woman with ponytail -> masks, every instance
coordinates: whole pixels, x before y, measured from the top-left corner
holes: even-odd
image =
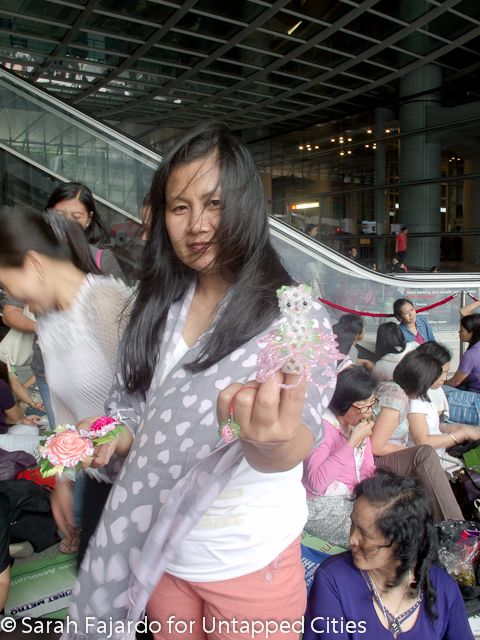
[[[429,499],[416,480],[382,471],[356,485],[353,496],[354,504],[351,516],[350,551],[334,556],[323,563],[316,572],[308,603],[304,627],[304,640],[312,640],[322,633],[325,637],[358,640],[366,637],[387,640],[405,635],[411,640],[474,640],[458,585],[436,562],[437,555],[436,538]]]
[[[25,303],[35,315],[39,342],[45,363],[46,377],[57,424],[75,424],[85,417],[104,414],[104,403],[113,381],[119,340],[124,324],[124,312],[130,292],[123,282],[112,277],[100,275],[81,227],[63,216],[49,211],[43,214],[30,208],[13,208],[1,207],[0,212],[0,283],[9,295]],[[66,551],[76,550],[70,483],[58,482],[52,506],[59,528],[67,535],[62,548]],[[96,503],[103,505],[101,498],[102,486],[93,480],[97,498]],[[109,484],[102,491],[108,492]]]

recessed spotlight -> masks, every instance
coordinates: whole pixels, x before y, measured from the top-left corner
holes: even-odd
[[[461,158],[457,158],[457,161],[461,161]]]
[[[363,145],[366,147],[364,148],[368,148],[371,146],[368,144]]]
[[[344,151],[341,151],[340,154],[340,156],[344,156],[345,155]]]
[[[173,101],[176,104],[180,104],[182,103],[182,99],[178,98]]]
[[[315,149],[319,149],[319,145],[315,145]]]
[[[367,133],[370,134],[374,133],[373,132],[373,130],[369,128],[368,130],[367,128]]]
[[[347,152],[348,155],[351,155],[352,153],[351,149],[350,151],[349,149]]]
[[[330,142],[331,141],[333,143],[335,143],[336,139],[335,138],[331,138]]]
[[[299,150],[303,150],[304,148],[304,147],[300,145],[298,148]]]
[[[391,129],[390,128],[386,128],[388,129],[385,129],[385,133],[387,134],[391,133]]]
[[[352,138],[350,137],[348,138],[347,139],[348,142],[352,142]]]

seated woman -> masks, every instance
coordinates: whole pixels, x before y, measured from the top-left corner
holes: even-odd
[[[24,411],[16,402],[15,396],[6,364],[0,361],[0,448],[7,450],[21,449],[32,453],[39,441],[38,430],[35,425],[39,422],[38,416],[26,416]],[[27,425],[31,427],[34,435],[26,438],[28,445],[20,447],[16,445],[14,449],[8,444],[10,440],[18,445],[19,440],[18,436],[14,436],[10,431],[14,425]]]
[[[480,429],[467,425],[440,422],[440,415],[444,413],[444,409],[448,410],[448,403],[442,388],[449,371],[451,356],[450,351],[441,344],[434,342],[427,342],[418,347],[417,354],[428,354],[436,359],[441,364],[441,374],[433,383],[425,396],[409,399],[408,419],[410,434],[410,442],[417,444],[428,444],[435,448],[439,456],[444,454],[446,448],[456,445],[467,440],[480,440]]]
[[[353,510],[351,516],[350,551],[329,558],[317,569],[309,597],[304,626],[304,640],[315,640],[319,637],[346,640],[360,640],[367,637],[383,640],[406,636],[411,640],[474,640],[458,585],[444,570],[434,563],[436,555],[436,538],[430,505],[427,495],[415,480],[381,472],[361,482],[355,489]],[[335,620],[336,630],[331,626]]]
[[[430,445],[425,444],[415,447],[408,446],[410,437],[408,415],[410,399],[427,397],[429,389],[442,376],[442,366],[438,360],[428,353],[422,353],[417,349],[404,357],[394,370],[393,380],[381,384],[377,390],[378,403],[374,410],[375,421],[371,438],[372,449],[377,467],[385,468],[400,474],[415,475],[420,481],[429,494],[432,501],[434,517],[437,522],[446,519],[463,519],[462,515],[436,453]],[[451,429],[452,436],[446,436],[451,443],[455,440],[461,442],[478,437],[474,428],[463,425],[447,425],[446,428]]]
[[[336,388],[328,409],[322,416],[323,438],[305,460],[303,482],[307,490],[309,510],[309,520],[305,528],[308,532],[326,539],[332,543],[346,546],[349,528],[348,517],[351,510],[351,503],[347,500],[357,483],[361,480],[373,474],[375,469],[369,437],[372,429],[371,412],[376,400],[374,394],[376,382],[370,373],[362,367],[353,366],[338,373]]]
[[[412,302],[405,298],[400,298],[395,301],[393,307],[393,313],[395,317],[400,323],[400,327],[404,335],[407,342],[415,342],[419,344],[429,340],[434,341],[435,339],[433,332],[426,318],[422,316],[417,316],[415,308]]]
[[[399,325],[393,322],[385,322],[380,325],[377,330],[376,348],[375,351],[377,359],[372,372],[376,379],[380,382],[392,379],[394,369],[404,356],[415,349],[418,343],[414,342],[407,342],[404,334]]]
[[[332,330],[336,338],[339,352],[345,357],[337,361],[337,372],[343,371],[345,369],[352,366],[354,363],[349,354],[353,347],[356,334],[355,330],[351,326],[338,322],[332,326]]]
[[[463,390],[480,393],[480,314],[476,313],[461,317],[459,334],[460,340],[469,344],[468,348],[461,358],[456,373],[445,383],[449,387],[460,388]],[[448,393],[452,389],[444,389]]]

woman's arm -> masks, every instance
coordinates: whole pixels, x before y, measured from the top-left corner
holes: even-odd
[[[320,444],[312,450],[305,462],[304,482],[307,489],[310,493],[318,495],[323,495],[330,484],[338,479],[341,470],[350,465],[354,466],[353,448],[345,440],[344,444],[333,451],[335,444],[334,434],[331,427],[324,424],[324,437]]]
[[[30,406],[34,406],[27,391],[15,375],[10,375],[10,384],[13,392],[17,400],[21,401]]]
[[[25,412],[18,405],[14,404],[13,406],[8,409],[4,409],[5,419],[6,424],[13,425],[18,423],[22,421],[25,417]]]
[[[460,310],[460,314],[462,317],[470,315],[476,311],[480,306],[480,300],[478,300],[463,306]]]
[[[399,425],[399,420],[400,412],[390,407],[386,407],[382,406],[380,413],[375,420],[371,440],[372,451],[375,456],[382,456],[402,450],[404,447],[394,444],[388,442],[395,430]]]
[[[13,305],[5,304],[3,308],[3,321],[6,326],[13,328],[25,333],[36,333],[36,323],[23,314],[23,308]]]
[[[410,413],[408,417],[410,432],[416,445],[424,444],[428,444],[434,448],[447,448],[456,444],[462,443],[468,440],[476,440],[480,439],[480,429],[466,425],[447,425],[443,423],[440,425],[441,435],[430,434],[425,416],[425,414],[419,413]]]
[[[461,385],[468,377],[469,373],[464,373],[460,371],[457,371],[452,378],[451,378],[444,383],[452,387],[457,387]]]

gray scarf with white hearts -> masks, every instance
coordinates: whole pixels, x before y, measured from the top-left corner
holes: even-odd
[[[127,621],[136,622],[141,618],[151,594],[165,570],[165,566],[175,555],[175,549],[187,533],[192,529],[223,489],[243,458],[243,449],[239,439],[228,446],[217,436],[216,401],[219,392],[233,382],[244,382],[255,377],[258,350],[257,338],[252,339],[207,370],[194,374],[185,369],[185,365],[194,360],[204,344],[206,333],[174,367],[162,383],[162,368],[159,363],[145,399],[126,394],[118,383],[114,386],[109,403],[110,412],[120,417],[137,432],[130,452],[112,490],[101,520],[83,561],[73,592],[69,614],[71,623],[62,640],[99,640],[107,636],[110,623],[115,624],[113,639],[134,640],[134,624],[128,629]],[[320,430],[321,414],[328,404],[335,384],[335,373],[327,367],[315,373],[315,382],[326,387],[322,392],[310,383],[304,405],[303,419],[317,438]],[[171,353],[181,336],[195,288],[192,284],[183,302],[173,304],[168,315],[159,360],[160,364]],[[324,308],[319,305],[314,309],[314,318],[325,332],[330,330],[330,323]]]

